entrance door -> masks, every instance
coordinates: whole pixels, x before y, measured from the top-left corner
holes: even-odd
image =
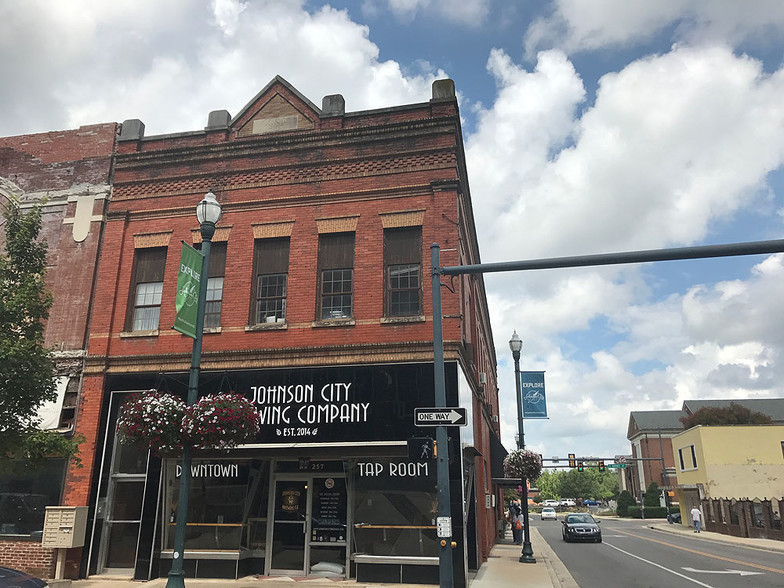
[[[142,503],[145,491],[147,468],[147,450],[136,444],[125,443],[116,438],[113,455],[107,500],[108,506],[102,536],[102,545],[99,569],[100,573],[132,574],[135,566],[137,546],[142,515]]]
[[[269,554],[269,574],[295,573],[305,575],[325,573],[346,575],[348,536],[346,479],[341,475],[305,476],[277,478],[275,482],[273,523]]]
[[[286,572],[294,572],[305,573],[305,556],[306,536],[309,516],[308,509],[308,480],[298,479],[277,479],[275,483],[273,521],[270,569],[277,573]]]

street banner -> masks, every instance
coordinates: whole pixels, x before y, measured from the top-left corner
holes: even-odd
[[[521,384],[521,400],[524,418],[547,418],[547,412],[544,377],[544,372],[520,372]]]
[[[174,329],[192,338],[196,339],[196,326],[198,310],[198,299],[204,258],[202,254],[187,243],[183,242],[175,303],[176,309],[176,315],[173,326]]]

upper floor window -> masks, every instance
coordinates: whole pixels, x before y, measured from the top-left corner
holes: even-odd
[[[290,243],[290,238],[273,238],[257,239],[255,243],[254,260],[254,279],[253,283],[251,320],[252,324],[284,322],[286,315],[287,283],[288,278]]]
[[[135,250],[134,265],[132,276],[130,297],[126,319],[126,330],[139,331],[158,330],[167,248],[160,248],[143,248]]]
[[[422,314],[422,242],[421,227],[391,228],[384,231],[384,255],[386,314],[393,317],[406,316],[417,316]]]
[[[222,300],[227,246],[226,242],[211,243],[210,252],[204,322],[204,328],[218,328],[221,324]]]
[[[687,470],[692,470],[697,468],[697,463],[695,447],[693,444],[678,450],[680,468],[682,471]]]
[[[318,265],[319,269],[319,316],[322,320],[350,318],[353,316],[353,292],[354,281],[353,277],[355,233],[329,233],[319,235]]]

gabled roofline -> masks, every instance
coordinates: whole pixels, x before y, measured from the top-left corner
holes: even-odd
[[[314,104],[286,80],[277,74],[270,82],[247,103],[229,122],[229,127],[231,127],[266,93],[274,86],[278,84],[282,85],[310,108],[320,117],[323,115],[321,109]]]

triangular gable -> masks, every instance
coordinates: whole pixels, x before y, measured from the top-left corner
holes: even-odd
[[[313,129],[320,117],[321,111],[311,102],[280,76],[276,77],[252,99],[230,122],[230,127],[237,137],[244,137],[271,133]]]

